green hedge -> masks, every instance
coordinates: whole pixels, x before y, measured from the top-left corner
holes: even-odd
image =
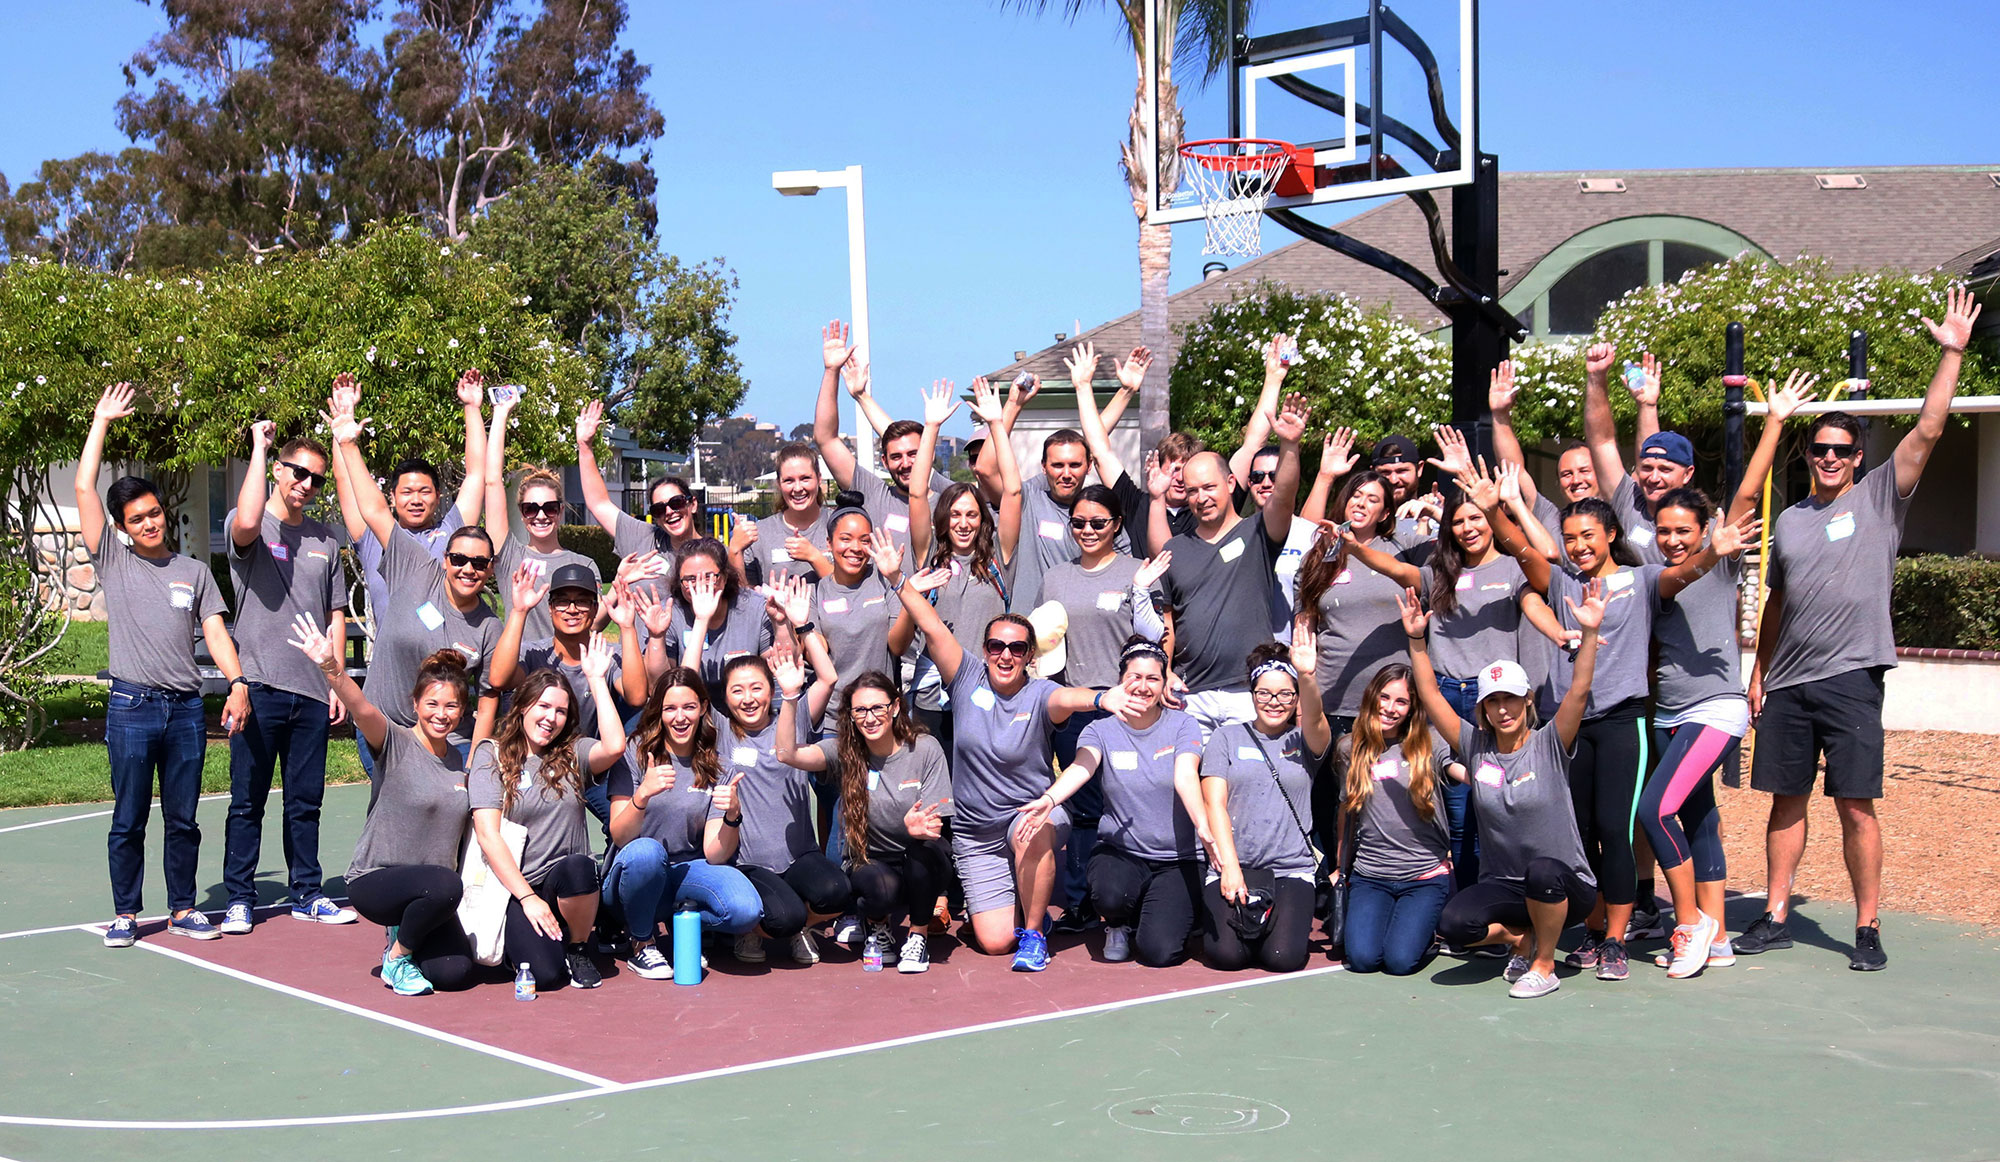
[[[615,574],[620,560],[611,535],[598,524],[565,524],[558,528],[558,539],[563,548],[588,556],[594,561],[602,578],[608,583]]]
[[[1901,559],[1896,564],[1892,601],[1895,642],[1900,646],[2000,651],[2000,561],[1932,554]]]

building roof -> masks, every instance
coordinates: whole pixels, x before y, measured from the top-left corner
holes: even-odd
[[[1619,219],[1658,215],[1702,219],[1733,230],[1779,261],[1805,255],[1825,257],[1836,270],[1970,268],[2000,245],[2000,163],[1996,165],[1596,171],[1505,173],[1500,176],[1501,292],[1505,294],[1557,246],[1581,231]],[[1344,292],[1367,307],[1385,304],[1427,330],[1447,322],[1420,292],[1393,277],[1313,243],[1299,240],[1172,295],[1168,314],[1175,329],[1264,279],[1303,289]],[[1411,199],[1398,197],[1337,225],[1342,232],[1405,259],[1437,280],[1424,219]],[[1049,381],[1067,378],[1061,359],[1076,342],[1089,339],[1100,351],[1099,377],[1110,376],[1110,362],[1140,342],[1136,310],[988,374],[996,379],[1029,370]],[[1623,179],[1623,193],[1582,193],[1582,179]],[[1864,188],[1822,188],[1817,175],[1859,174]],[[1171,366],[1174,350],[1168,350],[1162,366]]]

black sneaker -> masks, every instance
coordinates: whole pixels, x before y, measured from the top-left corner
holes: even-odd
[[[595,989],[603,983],[601,974],[589,956],[583,944],[565,945],[565,957],[570,987],[581,989]]]
[[[1640,940],[1662,938],[1667,934],[1662,914],[1658,908],[1642,905],[1634,911],[1627,927],[1624,942],[1629,943]]]
[[[1877,924],[1857,928],[1854,948],[1850,955],[1850,969],[1858,971],[1878,971],[1886,968],[1887,956],[1881,947],[1879,920]]]
[[[1758,954],[1769,950],[1791,948],[1793,940],[1785,923],[1774,918],[1773,914],[1767,911],[1745,931],[1732,941],[1734,951],[1739,954]]]

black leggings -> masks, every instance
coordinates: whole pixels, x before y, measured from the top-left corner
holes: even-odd
[[[1100,843],[1089,859],[1087,876],[1090,898],[1107,926],[1134,928],[1132,951],[1138,963],[1151,967],[1167,967],[1186,960],[1188,941],[1194,930],[1203,869],[1195,860],[1163,861],[1146,860]]]
[[[1212,968],[1231,972],[1249,966],[1253,959],[1270,972],[1293,972],[1304,967],[1308,954],[1308,945],[1315,904],[1315,886],[1309,881],[1289,876],[1275,877],[1273,910],[1268,933],[1253,945],[1244,943],[1229,921],[1234,906],[1223,899],[1218,880],[1208,882],[1203,889],[1205,912],[1203,939],[1205,957]]]
[[[347,881],[348,900],[369,922],[397,928],[397,941],[412,950],[412,959],[434,988],[441,991],[468,988],[476,970],[470,942],[455,917],[464,887],[456,870],[430,865],[406,865],[379,868]]]
[[[1635,698],[1617,704],[1581,724],[1569,776],[1574,812],[1586,856],[1607,905],[1631,905],[1636,901],[1637,887],[1633,837],[1639,794],[1650,760],[1650,733],[1643,701]]]
[[[1439,918],[1438,934],[1447,944],[1463,947],[1486,941],[1490,926],[1496,923],[1520,932],[1533,929],[1527,906],[1529,900],[1550,903],[1568,902],[1564,926],[1581,921],[1594,908],[1596,893],[1578,874],[1555,859],[1543,857],[1529,860],[1523,881],[1486,879],[1449,897]]]
[[[782,874],[760,867],[741,865],[737,867],[757,891],[763,906],[762,928],[766,935],[779,939],[788,939],[803,930],[809,921],[809,914],[836,915],[844,911],[853,893],[848,876],[820,851],[812,850],[799,855]]]
[[[889,854],[870,852],[867,862],[851,865],[847,872],[861,915],[870,920],[886,920],[899,911],[906,913],[914,923],[926,923],[950,873],[949,849],[942,840],[913,841],[906,852]]]
[[[587,933],[569,933],[559,905],[561,899],[598,895],[599,888],[595,861],[586,853],[576,853],[564,857],[546,873],[539,885],[534,885],[536,893],[550,907],[565,935],[564,941],[551,940],[534,927],[528,919],[520,899],[511,899],[507,905],[504,932],[505,962],[512,968],[524,963],[528,964],[540,990],[565,987],[569,979],[565,943],[580,944]]]

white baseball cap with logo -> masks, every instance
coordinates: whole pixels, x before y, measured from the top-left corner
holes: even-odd
[[[1494,662],[1482,668],[1478,678],[1477,693],[1478,701],[1482,702],[1494,693],[1505,693],[1525,697],[1531,694],[1531,686],[1527,673],[1516,661],[1502,659]]]

